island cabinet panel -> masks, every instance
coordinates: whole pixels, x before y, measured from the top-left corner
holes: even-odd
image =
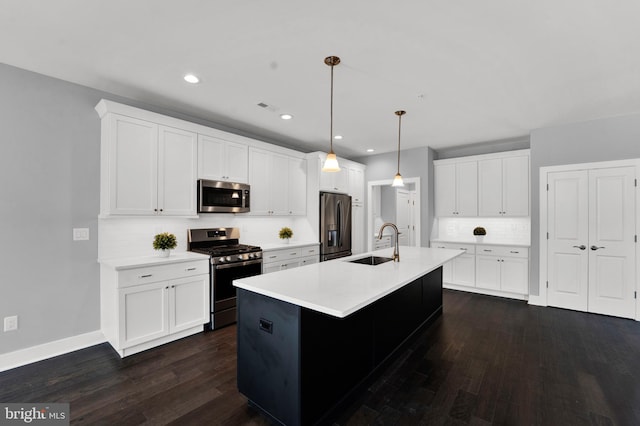
[[[238,389],[249,399],[249,403],[257,407],[277,422],[286,425],[305,425],[330,423],[340,409],[344,408],[388,363],[392,362],[396,353],[417,333],[437,318],[442,312],[442,267],[440,267],[344,318],[336,317],[242,289],[238,289]]]

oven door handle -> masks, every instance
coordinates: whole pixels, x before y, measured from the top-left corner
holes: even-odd
[[[214,269],[226,269],[230,268],[246,266],[254,264],[260,264],[262,263],[262,259],[253,259],[255,260],[250,260],[241,262],[237,262],[228,264],[223,264],[213,265]]]

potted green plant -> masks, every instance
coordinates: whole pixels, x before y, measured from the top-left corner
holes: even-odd
[[[153,248],[159,251],[159,255],[163,257],[168,257],[170,254],[170,250],[176,248],[177,244],[177,240],[174,234],[167,232],[166,232],[155,235],[153,243]]]
[[[289,243],[289,239],[293,237],[293,232],[291,228],[287,227],[284,227],[280,229],[279,234],[279,238],[284,240],[286,242],[284,243]]]

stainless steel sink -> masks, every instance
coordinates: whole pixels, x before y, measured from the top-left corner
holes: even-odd
[[[376,256],[368,256],[363,258],[347,261],[351,263],[356,263],[368,265],[377,265],[394,260],[392,258]]]

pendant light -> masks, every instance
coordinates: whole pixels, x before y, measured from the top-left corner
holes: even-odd
[[[398,136],[398,144],[397,173],[394,178],[392,185],[394,187],[403,187],[404,185],[402,177],[400,173],[400,148],[401,126],[401,122],[402,116],[407,112],[400,110],[395,112],[399,119]]]
[[[331,67],[331,86],[330,109],[330,150],[327,156],[322,169],[322,172],[339,172],[340,168],[338,163],[336,154],[334,152],[332,147],[333,137],[333,68],[340,63],[340,58],[336,56],[329,56],[324,59],[325,64]]]

